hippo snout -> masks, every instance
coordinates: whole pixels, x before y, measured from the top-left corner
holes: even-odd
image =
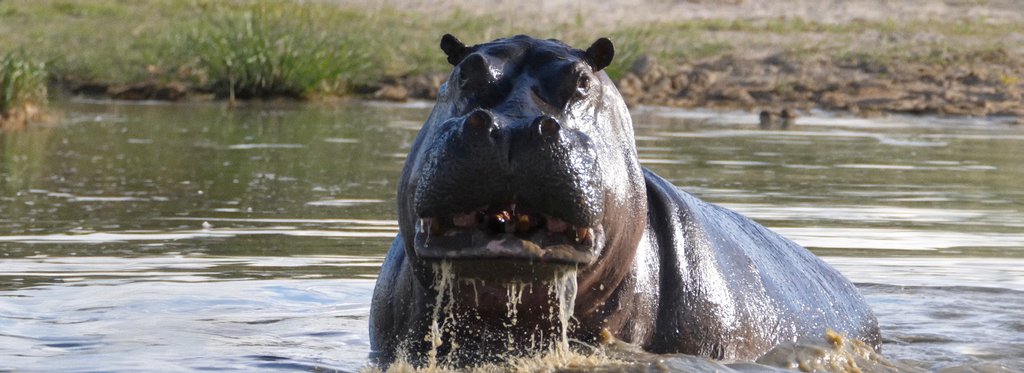
[[[540,258],[584,264],[593,260],[595,241],[602,233],[599,224],[603,205],[596,181],[596,157],[588,138],[580,133],[564,126],[556,116],[545,114],[510,116],[498,111],[477,108],[464,115],[445,121],[426,157],[414,197],[414,207],[419,219],[416,232],[419,252],[425,256],[491,258]]]

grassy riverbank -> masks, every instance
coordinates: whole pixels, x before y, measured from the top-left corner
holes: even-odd
[[[0,54],[0,129],[21,127],[38,115],[40,106],[46,103],[47,98],[46,73],[45,64],[35,61],[20,51]]]
[[[84,2],[11,0],[0,2],[0,50],[22,48],[50,63],[50,73],[57,80],[129,84],[148,81],[180,81],[227,97],[233,84],[239,96],[297,96],[350,93],[354,87],[378,82],[387,77],[445,71],[446,65],[436,44],[444,32],[455,32],[470,42],[480,42],[515,33],[529,33],[556,37],[582,45],[607,32],[619,38],[624,57],[635,55],[641,45],[630,41],[644,35],[630,29],[585,31],[568,23],[522,27],[487,16],[477,16],[455,11],[445,15],[425,15],[387,7],[355,7],[326,3],[259,1],[230,2],[177,0],[134,2],[100,0]]]
[[[436,76],[423,84],[437,84],[437,75],[449,69],[437,47],[439,36],[449,31],[471,44],[518,33],[557,38],[582,47],[599,36],[609,36],[616,44],[616,62],[608,69],[612,78],[621,80],[632,74],[641,91],[670,90],[657,94],[671,99],[632,95],[637,101],[673,105],[698,105],[700,100],[677,100],[699,88],[689,83],[655,87],[660,78],[678,76],[677,67],[692,67],[724,58],[747,60],[763,65],[766,59],[784,59],[802,67],[804,60],[832,66],[864,66],[858,72],[874,76],[889,74],[908,64],[938,69],[954,66],[981,68],[1005,85],[1019,91],[1022,53],[1018,42],[1024,32],[1024,22],[980,16],[923,18],[900,22],[886,18],[815,21],[783,13],[752,17],[713,14],[713,18],[643,19],[623,15],[614,20],[591,17],[599,12],[579,6],[558,12],[521,13],[447,7],[444,11],[403,5],[402,1],[379,4],[352,4],[345,2],[162,0],[139,2],[110,0],[76,1],[0,0],[0,53],[18,49],[45,63],[51,82],[75,93],[96,94],[128,99],[233,98],[309,98],[379,93],[390,85],[409,85],[402,77]],[[803,82],[784,71],[774,73],[776,94],[799,87]],[[649,83],[635,61],[642,55],[645,61],[657,61],[664,71]],[[754,97],[731,106],[746,107],[777,102]],[[383,97],[429,96],[429,89],[412,90]],[[728,96],[714,104],[730,107]],[[725,75],[745,74],[732,70]],[[731,80],[716,79],[724,85]],[[791,102],[798,107],[807,102]]]

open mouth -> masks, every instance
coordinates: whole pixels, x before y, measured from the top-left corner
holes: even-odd
[[[583,265],[592,264],[596,258],[595,242],[601,242],[604,233],[601,225],[587,226],[575,226],[560,218],[541,213],[516,208],[514,202],[506,205],[485,207],[472,211],[440,216],[422,218],[418,221],[415,241],[417,253],[423,258],[434,259],[509,259]]]

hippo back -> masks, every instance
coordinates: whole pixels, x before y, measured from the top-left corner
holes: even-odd
[[[661,294],[655,330],[644,349],[654,352],[680,352],[727,359],[754,359],[779,343],[802,340],[821,340],[828,328],[863,341],[877,348],[881,344],[877,321],[858,290],[836,270],[804,248],[738,213],[704,201],[678,189],[666,180],[645,169],[649,211],[649,235],[659,249]]]

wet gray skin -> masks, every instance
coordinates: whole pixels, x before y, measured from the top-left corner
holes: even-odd
[[[554,40],[539,40],[523,35],[468,47],[447,34],[440,45],[455,67],[407,157],[398,190],[399,233],[388,252],[375,288],[370,318],[371,356],[385,366],[402,352],[411,363],[423,363],[437,299],[437,262],[450,261],[459,280],[454,287],[455,306],[445,311],[476,316],[462,318],[436,353],[457,365],[483,361],[514,346],[536,345],[536,333],[554,331],[550,294],[539,290],[527,292],[513,320],[508,315],[507,282],[532,283],[537,290],[566,268],[578,268],[573,327],[569,338],[590,343],[605,329],[618,338],[657,353],[677,352],[723,359],[753,359],[781,342],[820,338],[828,327],[876,347],[881,343],[876,319],[854,286],[831,267],[795,243],[734,212],[700,200],[639,166],[631,121],[624,102],[602,69],[612,62],[612,42],[601,38],[584,52]]]

